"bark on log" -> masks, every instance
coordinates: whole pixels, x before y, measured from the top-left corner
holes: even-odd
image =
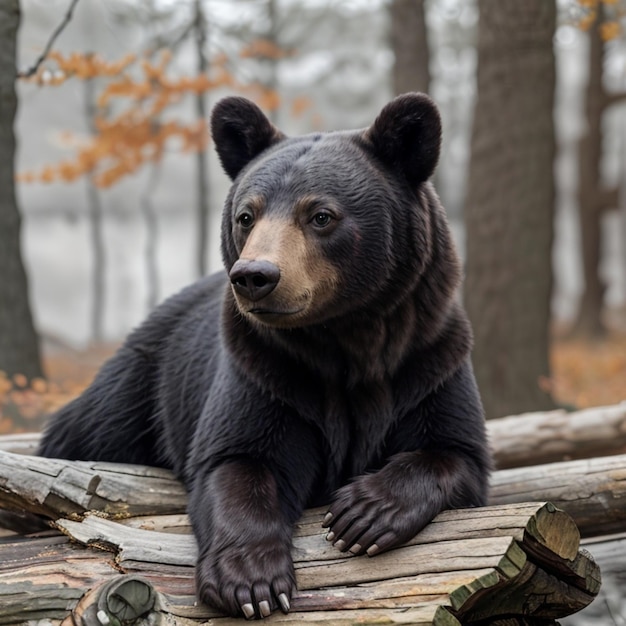
[[[599,456],[605,456],[626,453],[626,401],[614,406],[596,407],[569,413],[563,410],[559,410],[541,413],[530,413],[489,420],[487,426],[497,467],[501,469],[526,466]]]
[[[551,502],[571,515],[584,537],[621,532],[626,528],[626,455],[612,456],[496,471],[491,477],[490,504],[497,505],[530,500]]]
[[[94,462],[75,462],[23,456],[0,451],[0,508],[35,513],[53,519],[63,517],[78,519],[86,512],[96,510],[107,516],[121,518],[142,515],[167,515],[185,513],[187,497],[184,488],[169,471],[157,468]],[[623,531],[626,524],[626,454],[608,457],[497,471],[492,474],[490,504],[497,505],[531,501],[550,501],[571,515],[584,537]]]
[[[0,451],[0,508],[22,511],[24,510],[51,518],[64,517],[74,518],[82,515],[87,511],[96,510],[113,517],[130,517],[139,515],[183,512],[186,508],[187,497],[183,487],[168,470],[143,466],[90,462],[76,462],[21,455]]]
[[[348,556],[339,553],[325,541],[321,523],[325,510],[308,510],[296,529],[293,553],[298,584],[290,615],[274,614],[266,623],[289,624],[434,624],[445,626],[510,619],[521,625],[526,618],[545,624],[588,605],[600,588],[599,570],[591,558],[579,548],[579,533],[570,517],[549,504],[534,503],[444,512],[406,546],[373,558]],[[202,620],[217,626],[234,626],[243,622],[224,617],[195,603],[193,577],[196,544],[191,534],[162,532],[172,524],[180,532],[184,517],[128,520],[124,523],[89,514],[81,521],[61,519],[55,523],[67,536],[5,540],[0,545],[0,624],[10,624],[30,619],[62,620],[72,608],[75,615],[66,622],[85,626],[98,626],[97,611],[104,611],[110,619],[131,615],[182,626]],[[82,549],[76,542],[96,549]]]

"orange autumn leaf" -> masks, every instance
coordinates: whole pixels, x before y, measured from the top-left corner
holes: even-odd
[[[599,25],[599,32],[602,40],[606,42],[616,39],[621,33],[621,28],[620,24],[616,21],[606,21]]]
[[[584,31],[588,31],[595,22],[597,17],[597,14],[595,10],[592,10],[579,20],[578,24],[578,28]]]
[[[22,374],[15,374],[13,377],[13,381],[16,387],[25,388],[28,384],[28,380],[26,376]]]
[[[291,111],[292,115],[296,117],[302,115],[304,112],[312,107],[312,103],[311,99],[305,96],[296,97],[292,102]]]
[[[186,123],[161,120],[162,114],[187,95],[197,96],[220,87],[227,87],[237,91],[252,90],[258,103],[268,110],[276,110],[281,102],[278,93],[258,85],[240,85],[227,69],[227,56],[221,55],[213,61],[211,73],[194,76],[170,76],[167,71],[172,55],[166,50],[155,60],[127,55],[116,61],[107,61],[95,54],[72,53],[67,55],[52,51],[37,77],[40,82],[49,84],[51,75],[58,75],[64,80],[71,77],[87,80],[98,78],[108,79],[96,99],[98,112],[93,121],[94,134],[86,140],[80,140],[69,134],[65,134],[65,143],[75,150],[73,158],[61,160],[58,164],[44,166],[39,172],[22,172],[15,177],[18,181],[50,183],[61,181],[69,183],[82,176],[91,175],[96,186],[109,187],[124,177],[133,174],[148,161],[158,161],[169,147],[188,152],[204,150],[209,140],[205,120]],[[278,54],[280,50],[259,39],[248,54]],[[296,109],[305,110],[306,105],[304,99],[294,105]]]
[[[7,394],[11,390],[13,385],[11,381],[7,377],[5,372],[0,371],[0,397]]]
[[[48,385],[45,379],[39,378],[35,378],[31,380],[31,389],[36,393],[41,394],[45,393],[48,389]]]
[[[262,57],[275,60],[284,58],[290,54],[275,43],[265,38],[260,38],[243,47],[240,52],[241,58]]]

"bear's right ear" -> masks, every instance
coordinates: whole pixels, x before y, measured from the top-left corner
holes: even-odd
[[[406,93],[395,98],[384,107],[370,128],[365,131],[365,138],[370,141],[376,155],[390,167],[403,173],[410,184],[418,184],[427,180],[433,173],[439,159],[441,140],[441,120],[437,107],[427,95],[420,93]]]
[[[255,104],[243,97],[228,97],[221,100],[214,106],[211,117],[211,133],[215,143],[217,152],[223,167],[228,176],[233,180],[246,165],[268,147],[285,138],[281,132],[275,128],[263,113]]]

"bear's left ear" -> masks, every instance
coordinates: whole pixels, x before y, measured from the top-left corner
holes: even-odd
[[[375,154],[387,165],[402,172],[411,184],[418,184],[425,181],[432,175],[439,159],[441,140],[441,120],[437,107],[429,97],[420,93],[407,93],[397,97],[384,107],[370,128],[365,131],[365,136],[372,144]]]
[[[285,138],[284,134],[272,125],[265,115],[255,104],[243,97],[228,97],[221,100],[214,106],[211,117],[211,132],[219,158],[226,173],[233,180],[246,165],[267,148]]]

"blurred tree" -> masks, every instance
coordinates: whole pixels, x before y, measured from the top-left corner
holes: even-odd
[[[20,374],[29,378],[40,377],[42,373],[37,333],[34,328],[29,302],[27,279],[20,253],[20,218],[15,194],[14,171],[15,138],[13,128],[17,104],[15,89],[16,71],[16,44],[20,15],[19,0],[0,0],[0,264],[2,275],[0,282],[0,369],[9,375]]]
[[[414,91],[429,92],[430,84],[430,73],[429,64],[430,60],[425,13],[425,0],[392,0],[389,6],[391,18],[391,44],[395,57],[392,76],[394,94],[399,94]]]
[[[556,9],[555,0],[479,0],[480,15],[478,45],[477,100],[475,110],[465,213],[467,246],[465,301],[475,332],[474,367],[488,418],[546,408],[554,405],[540,382],[549,378],[549,332],[552,283],[551,256],[553,233],[554,188],[553,169],[555,142],[553,119],[555,64],[552,40],[555,31]]]
[[[103,224],[103,208],[99,190],[94,180],[94,173],[90,172],[87,177],[87,204],[92,254],[92,279],[90,285],[92,293],[91,306],[91,339],[100,342],[104,340],[105,288],[106,274],[106,257]],[[84,82],[84,112],[89,131],[92,136],[96,134],[95,120],[97,115],[96,92],[95,78],[87,78]]]
[[[208,157],[205,146],[200,146],[197,152],[196,160],[197,202],[198,236],[197,261],[197,270],[199,277],[208,273],[208,242],[210,238],[209,227],[209,180]],[[206,47],[208,31],[208,24],[202,2],[201,0],[195,0],[193,27],[197,61],[197,75],[203,75],[207,73],[209,66]],[[205,91],[198,91],[194,97],[197,120],[207,120],[207,115],[205,97]]]
[[[619,207],[619,187],[606,187],[603,183],[601,169],[603,150],[603,132],[602,125],[605,112],[614,104],[626,100],[626,92],[608,93],[604,84],[604,65],[607,42],[619,34],[619,22],[615,10],[617,3],[613,0],[578,0],[586,13],[578,25],[588,32],[588,80],[584,95],[585,105],[585,129],[578,144],[578,204],[584,287],[572,333],[592,339],[599,339],[606,335],[607,330],[602,317],[606,287],[600,275],[600,266],[602,255],[602,221],[605,211]],[[614,10],[609,14],[607,4]]]

